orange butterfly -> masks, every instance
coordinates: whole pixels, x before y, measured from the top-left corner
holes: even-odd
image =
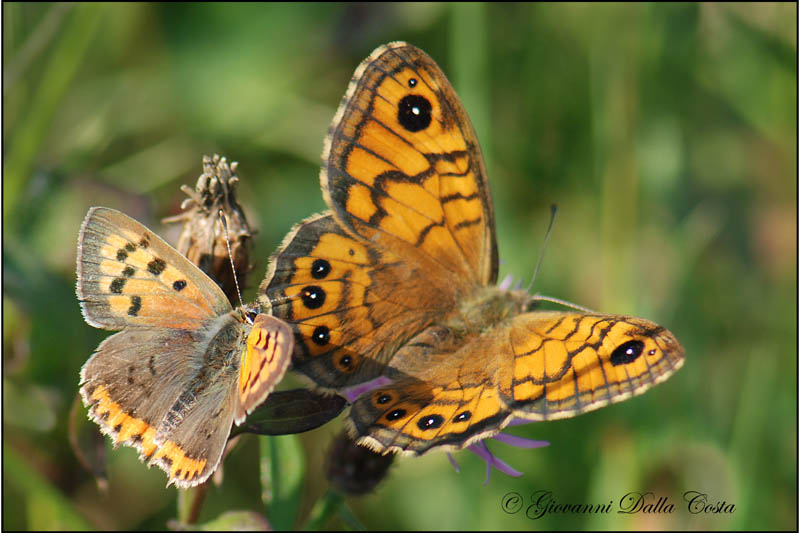
[[[121,331],[105,339],[80,371],[81,395],[91,417],[116,444],[131,446],[140,451],[140,458],[163,469],[176,486],[184,488],[203,483],[218,466],[233,423],[241,424],[252,410],[263,401],[288,368],[294,340],[288,325],[275,318],[244,307],[233,310],[225,294],[208,276],[146,227],[116,210],[98,207],[90,209],[79,233],[77,261],[77,294],[86,321],[94,327]]]
[[[341,390],[382,376],[384,384],[355,400],[347,422],[353,436],[376,451],[418,454],[437,447],[458,449],[497,433],[514,419],[543,420],[574,416],[641,393],[672,375],[684,362],[684,350],[668,330],[644,319],[618,315],[535,310],[537,299],[526,292],[497,288],[498,256],[490,189],[477,137],[458,98],[442,71],[425,52],[400,41],[377,48],[358,68],[334,118],[323,149],[322,190],[330,211],[312,217],[295,226],[274,258],[260,290],[260,304],[291,325],[296,336],[293,367],[323,389]]]

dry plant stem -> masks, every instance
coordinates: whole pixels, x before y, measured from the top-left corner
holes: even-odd
[[[187,258],[219,282],[234,307],[238,305],[237,290],[231,271],[229,253],[232,253],[239,278],[243,280],[249,265],[249,249],[251,232],[243,211],[234,196],[238,179],[235,173],[237,166],[235,162],[229,166],[225,158],[215,155],[203,157],[203,174],[199,177],[195,190],[185,185],[180,188],[189,196],[182,204],[183,213],[165,220],[165,222],[183,222],[184,226],[177,247]],[[179,492],[178,509],[178,520],[181,525],[196,524],[213,477],[201,485]],[[218,215],[221,210],[228,220],[229,246]]]
[[[188,196],[181,205],[183,213],[164,219],[164,222],[183,222],[183,229],[175,248],[219,283],[234,307],[239,305],[238,295],[230,264],[232,258],[240,284],[244,287],[250,267],[249,260],[252,233],[243,211],[236,198],[236,190],[240,178],[236,175],[237,163],[228,164],[225,157],[215,156],[203,156],[203,170],[194,189],[185,185],[180,188]],[[229,241],[220,221],[220,211],[224,214],[227,222]]]
[[[212,478],[210,478],[205,483],[179,492],[178,509],[178,520],[181,525],[189,525],[196,524],[208,492],[208,486]]]

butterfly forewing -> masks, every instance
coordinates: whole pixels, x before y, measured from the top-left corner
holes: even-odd
[[[513,352],[513,374],[510,388],[503,387],[508,405],[518,416],[537,420],[569,417],[638,395],[669,377],[682,366],[685,352],[672,333],[652,322],[636,317],[548,312],[526,313],[515,318],[509,331]]]
[[[423,51],[404,43],[393,43],[377,49],[358,69],[335,118],[323,154],[322,187],[326,200],[343,226],[353,233],[404,254],[407,261],[423,263],[440,276],[449,276],[453,285],[494,283],[497,273],[497,253],[494,235],[494,220],[486,174],[475,133],[457,96],[439,67]]]
[[[86,320],[93,326],[108,329],[120,329],[126,325],[184,328],[231,310],[231,306],[221,289],[206,275],[168,244],[137,221],[113,209],[99,207],[90,209],[79,233],[77,264],[77,292]]]

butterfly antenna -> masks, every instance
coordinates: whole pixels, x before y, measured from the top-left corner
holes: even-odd
[[[533,277],[529,285],[526,290],[529,292],[533,286],[536,279],[543,260],[545,250],[554,225],[555,218],[557,213],[557,205],[552,203],[551,208],[551,214],[549,223],[535,270]]]
[[[544,301],[553,303],[565,306],[582,312],[591,314],[597,312],[589,308],[575,304],[571,302],[565,300],[547,296],[539,295],[534,295],[533,298],[534,301]]]
[[[241,294],[233,258],[232,254],[227,223],[227,218],[221,208],[219,214],[220,220],[224,230],[225,235],[225,239],[229,257],[232,269],[233,277],[236,288],[238,298],[240,302],[240,306],[244,306]]]

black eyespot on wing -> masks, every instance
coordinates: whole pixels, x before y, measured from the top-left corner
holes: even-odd
[[[151,274],[158,276],[165,270],[166,266],[166,262],[159,258],[155,258],[147,264],[147,269]]]
[[[417,132],[426,129],[430,124],[432,120],[432,107],[430,102],[425,98],[419,95],[410,94],[404,97],[398,104],[398,121],[402,127],[411,132]]]
[[[352,366],[352,357],[349,355],[345,355],[340,358],[337,365],[347,370],[350,370]]]
[[[123,290],[125,283],[126,285],[127,279],[125,278],[116,278],[112,280],[109,286],[110,292],[117,294],[121,294]]]
[[[178,280],[174,282],[173,283],[173,289],[178,292],[182,290],[187,286],[187,282],[184,280]]]
[[[378,404],[385,404],[391,401],[392,397],[390,394],[384,393],[382,393],[377,397],[376,402]]]
[[[644,342],[637,340],[631,340],[617,347],[612,353],[610,359],[612,365],[617,366],[630,363],[636,360],[642,353],[644,349]]]
[[[131,296],[131,305],[128,310],[128,315],[133,316],[137,316],[141,308],[141,296]]]
[[[402,418],[406,415],[406,411],[403,409],[396,409],[386,414],[385,418],[389,421],[393,421]]]
[[[439,428],[443,424],[444,420],[443,416],[436,414],[432,414],[422,418],[418,421],[417,426],[422,430],[427,430]]]
[[[316,344],[320,346],[324,346],[328,344],[330,340],[330,329],[326,326],[319,326],[312,332],[312,341]]]
[[[331,265],[327,260],[323,259],[317,259],[312,263],[311,270],[311,274],[314,279],[323,279],[328,276],[331,270]]]
[[[327,295],[322,288],[318,286],[306,286],[301,292],[301,298],[305,307],[309,309],[317,309],[323,306]]]
[[[454,421],[457,422],[463,422],[469,420],[471,417],[471,412],[469,411],[465,411],[461,413],[460,413],[454,417]]]

